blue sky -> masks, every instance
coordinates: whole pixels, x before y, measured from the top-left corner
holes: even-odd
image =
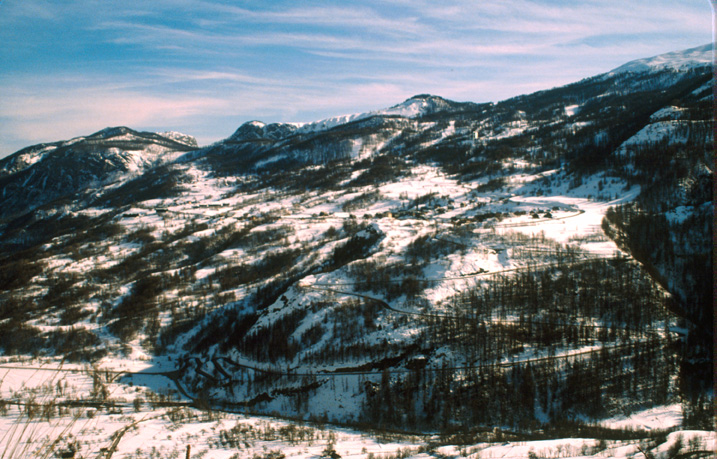
[[[712,13],[706,0],[590,0],[577,2],[558,0],[445,1],[411,0],[344,2],[319,1],[125,0],[0,0],[0,157],[32,144],[87,135],[108,126],[124,125],[140,130],[160,131],[175,130],[196,136],[202,145],[227,137],[243,122],[256,119],[268,122],[301,122],[388,107],[418,93],[429,93],[460,101],[487,102],[562,85],[612,69],[630,60],[702,45],[712,40]]]

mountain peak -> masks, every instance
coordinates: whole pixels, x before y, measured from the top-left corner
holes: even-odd
[[[194,148],[198,147],[198,142],[193,136],[174,131],[161,132],[142,132],[134,130],[125,126],[117,126],[115,127],[108,127],[101,130],[86,137],[77,138],[67,142],[76,143],[74,142],[86,139],[91,141],[106,140],[113,140],[132,141],[142,139],[154,142],[162,142],[169,140],[185,147]]]
[[[631,61],[609,72],[610,75],[629,72],[645,72],[655,70],[663,70],[667,69],[678,70],[687,70],[691,68],[708,66],[712,64],[713,58],[713,44],[707,44],[698,47],[666,53],[651,57]]]
[[[401,103],[381,111],[382,114],[389,115],[397,115],[409,118],[415,118],[451,107],[453,103],[438,96],[427,94],[420,94],[412,97]]]
[[[165,131],[167,132],[156,133],[161,136],[179,143],[184,144],[191,147],[198,147],[198,143],[195,137],[193,136],[174,131]]]
[[[413,96],[406,100],[421,99],[441,98],[439,96],[435,96],[430,94],[418,94]]]
[[[117,126],[115,127],[107,127],[87,137],[89,139],[109,139],[109,138],[121,136],[129,134],[136,134],[136,131],[124,126]]]
[[[257,120],[253,120],[242,124],[228,139],[232,141],[242,141],[259,140],[263,139],[267,140],[278,140],[292,134],[296,129],[296,125],[289,123],[276,123],[266,124]]]

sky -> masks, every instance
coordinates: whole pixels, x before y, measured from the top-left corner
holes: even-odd
[[[88,135],[111,125],[149,131],[178,131],[195,136],[202,146],[229,137],[244,121],[303,122],[390,107],[416,94],[430,93],[458,101],[489,102],[559,86],[608,71],[628,61],[706,44],[712,40],[712,10],[707,0],[588,0],[579,2],[564,0],[444,0],[326,1],[316,0],[272,1],[246,0],[0,0],[0,158],[30,145]]]

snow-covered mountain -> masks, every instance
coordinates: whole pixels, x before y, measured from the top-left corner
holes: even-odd
[[[357,121],[375,117],[397,117],[413,119],[448,111],[475,110],[478,105],[473,103],[462,103],[447,100],[437,96],[423,94],[414,96],[397,105],[384,109],[348,115],[342,115],[308,123],[278,123],[266,124],[260,121],[250,121],[241,126],[228,140],[233,141],[268,139],[273,140],[280,140],[296,134],[314,134]]]
[[[198,407],[433,432],[469,425],[498,442],[500,429],[540,439],[555,432],[632,439],[643,449],[679,443],[646,431],[628,433],[614,429],[616,417],[648,412],[671,413],[663,425],[704,429],[710,406],[711,283],[713,150],[712,73],[703,47],[626,64],[615,71],[568,85],[491,104],[460,103],[420,94],[390,108],[304,124],[248,122],[220,143],[200,148],[189,135],[144,133],[112,127],[86,137],[26,148],[0,162],[0,347],[7,357],[22,355],[94,364],[125,375],[108,383],[127,397],[144,386],[163,393],[151,402],[166,401],[168,384]],[[100,407],[110,399],[97,376],[91,399]]]
[[[448,111],[469,110],[474,110],[478,106],[473,103],[463,103],[450,101],[434,95],[424,94],[411,97],[403,102],[388,108],[358,114],[338,116],[315,122],[297,125],[299,133],[311,133],[326,130],[341,125],[360,120],[373,117],[399,117],[413,119]]]
[[[75,138],[71,140],[38,145],[26,148],[0,161],[0,219],[30,210],[62,197],[73,197],[91,185],[98,186],[107,185],[106,181],[110,179],[120,180],[176,159],[177,154],[198,148],[196,141],[193,137],[177,133],[160,134],[134,131],[124,126],[104,129],[88,136]]]
[[[241,126],[228,139],[209,146],[191,157],[206,156],[221,163],[231,162],[244,170],[282,168],[289,164],[310,164],[350,158],[357,159],[367,158],[393,147],[392,142],[405,131],[416,129],[420,123],[425,126],[443,116],[460,116],[464,113],[478,113],[492,104],[459,103],[447,100],[437,96],[418,95],[389,108],[359,114],[339,116],[306,124],[290,123],[274,123],[268,124],[258,121],[247,122]]]
[[[626,72],[645,72],[663,70],[669,70],[682,71],[710,66],[713,64],[713,44],[709,44],[684,50],[666,53],[648,58],[638,59],[627,63],[609,72],[610,75]]]

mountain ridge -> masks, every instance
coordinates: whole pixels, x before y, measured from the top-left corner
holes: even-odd
[[[257,120],[244,123],[230,136],[214,145],[229,141],[234,142],[254,140],[267,140],[278,141],[295,134],[313,134],[352,122],[376,116],[397,116],[407,118],[415,118],[434,114],[444,110],[461,107],[472,111],[493,103],[455,102],[436,95],[426,94],[418,94],[390,107],[357,114],[340,115],[306,123],[287,122],[283,123],[266,123]],[[590,78],[610,77],[629,72],[643,72],[668,69],[680,71],[712,65],[712,44],[706,44],[701,46],[657,55],[652,57],[630,61],[610,71]],[[126,127],[119,126],[106,128],[90,135],[66,140],[28,146],[0,160],[0,165],[9,158],[27,151],[50,147],[84,139],[98,138],[104,136],[114,137],[136,131]],[[182,145],[204,149],[212,146],[200,147],[192,136],[179,133],[167,132],[165,137]],[[157,135],[161,137],[163,133],[154,133],[142,132],[143,135]]]

